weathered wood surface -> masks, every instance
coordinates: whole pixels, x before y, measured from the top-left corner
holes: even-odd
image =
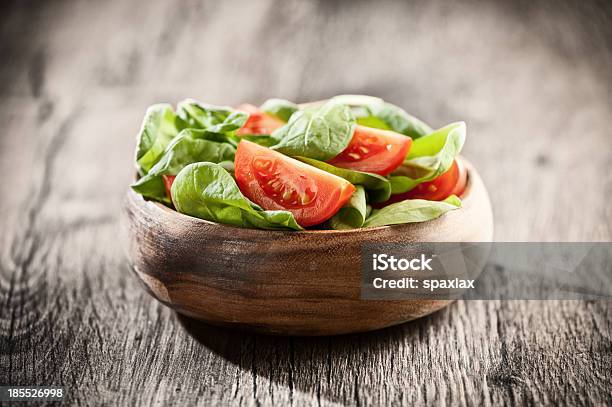
[[[463,118],[469,125],[469,141],[464,154],[477,165],[490,189],[495,215],[497,240],[604,241],[612,240],[612,102],[612,13],[609,5],[580,2],[434,2],[247,1],[241,2],[89,1],[13,1],[0,5],[0,171],[3,175],[0,210],[0,384],[65,385],[71,401],[89,405],[180,404],[280,405],[485,404],[607,404],[611,403],[612,307],[606,301],[461,301],[425,319],[370,334],[311,339],[256,336],[217,329],[180,318],[147,295],[126,265],[119,236],[118,214],[125,187],[130,182],[134,136],[146,106],[157,101],[175,102],[188,95],[214,103],[261,102],[268,94],[300,101],[320,99],[338,93],[372,93],[397,103],[436,126]]]

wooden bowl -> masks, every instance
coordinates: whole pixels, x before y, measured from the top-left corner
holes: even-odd
[[[469,179],[462,208],[448,213],[439,218],[428,222],[345,231],[319,231],[287,232],[237,228],[195,218],[177,212],[153,201],[147,201],[130,189],[125,200],[124,217],[127,234],[127,253],[134,271],[154,297],[179,313],[216,325],[244,328],[264,333],[291,335],[329,335],[373,330],[398,324],[435,312],[448,304],[451,300],[360,300],[361,268],[361,248],[364,243],[438,242],[491,242],[493,231],[493,219],[488,195],[481,179],[475,169],[466,161]]]

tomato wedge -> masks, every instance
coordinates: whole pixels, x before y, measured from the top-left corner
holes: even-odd
[[[267,210],[286,210],[292,212],[298,224],[304,227],[320,224],[331,217],[348,201],[355,190],[354,186],[344,179],[311,166],[272,150],[243,139],[238,146],[235,158],[235,175],[237,183],[241,190],[247,197]]]
[[[173,183],[176,176],[168,175],[162,175],[162,177],[166,191],[167,195],[170,200],[172,200],[171,193],[171,188]]]
[[[243,104],[236,109],[249,112],[249,117],[244,125],[237,131],[236,135],[269,135],[275,130],[285,125],[283,121],[273,116],[263,112],[258,108],[249,104]]]
[[[440,201],[445,199],[451,195],[461,196],[465,189],[467,182],[467,172],[463,163],[460,159],[455,159],[449,170],[431,181],[422,183],[406,193],[392,195],[390,199],[383,204],[383,206],[408,199],[422,199],[436,201]]]
[[[401,165],[409,150],[412,144],[412,138],[391,131],[371,128],[359,125],[357,125],[353,136],[347,148],[329,162],[329,163],[338,167],[359,171],[368,172],[386,176]]]

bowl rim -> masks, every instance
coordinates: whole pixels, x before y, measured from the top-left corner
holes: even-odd
[[[328,229],[300,230],[302,231],[290,230],[271,230],[265,229],[243,228],[211,221],[195,217],[181,213],[157,201],[145,199],[144,197],[128,187],[128,196],[130,195],[134,198],[140,200],[141,204],[154,209],[160,215],[176,217],[178,221],[186,222],[199,223],[217,227],[220,229],[227,228],[229,234],[233,230],[239,230],[243,233],[264,234],[268,235],[272,233],[273,235],[287,234],[292,236],[301,235],[342,235],[361,234],[371,232],[404,228],[408,226],[426,223],[431,221],[403,224],[389,225],[367,228],[361,228],[341,230]],[[460,159],[466,167],[467,179],[465,190],[461,195],[462,206],[459,210],[470,200],[473,183],[473,178],[477,176],[477,172],[472,164],[462,156],[458,155],[455,159]]]

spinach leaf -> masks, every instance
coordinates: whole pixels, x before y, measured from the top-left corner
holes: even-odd
[[[260,108],[264,112],[270,114],[277,117],[285,122],[288,122],[293,114],[300,109],[296,104],[283,99],[279,99],[273,98],[274,99],[269,99],[262,104]]]
[[[386,130],[391,130],[409,136],[414,139],[416,139],[430,133],[433,130],[426,123],[409,114],[399,107],[376,97],[361,95],[340,95],[333,98],[331,98],[339,103],[343,103],[351,106],[359,124],[370,127],[378,128]]]
[[[330,225],[333,229],[340,230],[359,228],[363,225],[367,214],[367,209],[365,189],[361,186],[359,184],[348,202],[330,219]]]
[[[235,178],[234,176],[235,168],[234,161],[222,161],[218,163],[218,164],[226,170],[231,175]]]
[[[367,106],[367,109],[371,115],[383,121],[391,130],[408,136],[414,139],[417,139],[430,133],[432,130],[430,126],[415,117],[410,115],[398,106],[386,102],[381,104],[372,104]]]
[[[236,149],[233,145],[224,142],[212,141],[220,135],[191,129],[185,129],[169,144],[161,158],[148,173],[135,182],[132,187],[135,191],[146,197],[170,204],[170,200],[167,196],[162,177],[164,175],[176,175],[182,168],[191,163],[205,161],[217,163],[224,162],[232,163]]]
[[[195,139],[203,139],[220,143],[226,143],[230,144],[236,148],[240,140],[241,139],[234,135],[230,132],[227,134],[213,132],[203,129],[186,129],[191,137]]]
[[[466,127],[464,122],[456,122],[448,125],[431,133],[425,137],[414,141],[412,146],[407,156],[407,160],[427,156],[433,156],[446,149],[452,149],[449,151],[456,151],[461,149],[465,140]]]
[[[329,100],[325,105],[309,107],[293,114],[287,124],[273,132],[272,136],[279,141],[271,148],[290,156],[302,156],[323,161],[329,160],[342,152],[348,145],[352,137],[355,126],[355,119],[349,107]]]
[[[442,201],[431,201],[418,199],[401,201],[373,211],[364,223],[363,227],[374,227],[410,223],[414,223],[428,221],[437,218],[447,212],[461,207],[461,202],[459,198],[453,195]]]
[[[390,198],[391,192],[391,186],[387,178],[374,174],[336,167],[330,164],[324,162],[309,158],[297,156],[295,158],[305,163],[345,179],[355,185],[363,185],[368,192],[369,199],[373,202],[383,202]]]
[[[394,175],[389,176],[389,180],[391,187],[391,194],[397,194],[406,192],[410,190],[420,183],[418,180],[415,180],[406,176]]]
[[[391,128],[382,120],[381,119],[374,116],[363,116],[361,117],[357,117],[356,122],[357,120],[357,124],[372,128],[375,128],[385,130],[391,130]]]
[[[236,147],[241,140],[246,140],[261,145],[265,147],[270,147],[278,142],[277,140],[270,136],[266,135],[243,135],[239,136],[233,136],[232,139],[233,139],[232,143],[235,143]]]
[[[392,191],[394,194],[406,192],[412,189],[417,185],[421,183],[431,181],[446,172],[451,166],[455,158],[460,152],[465,141],[466,133],[466,126],[464,122],[457,122],[448,125],[414,141],[407,157],[404,161],[401,167],[396,170],[391,178]]]
[[[183,128],[204,129],[212,133],[220,133],[225,134],[236,131],[244,125],[249,115],[247,112],[236,110],[230,107],[216,106],[201,103],[192,99],[188,99],[179,103],[177,109],[177,113]]]
[[[176,177],[172,186],[172,194],[174,203],[178,211],[185,214],[207,220],[239,227],[248,227],[264,229],[279,229],[302,230],[295,220],[291,212],[285,211],[266,211],[248,200],[240,191],[235,181],[226,170],[218,164],[207,162],[200,162],[191,164],[182,169]]]
[[[169,104],[156,104],[148,108],[146,112],[139,132],[136,153],[136,163],[139,174],[144,175],[152,168],[162,155],[165,149],[170,142],[178,133],[178,129],[176,125],[177,118],[172,108]]]

